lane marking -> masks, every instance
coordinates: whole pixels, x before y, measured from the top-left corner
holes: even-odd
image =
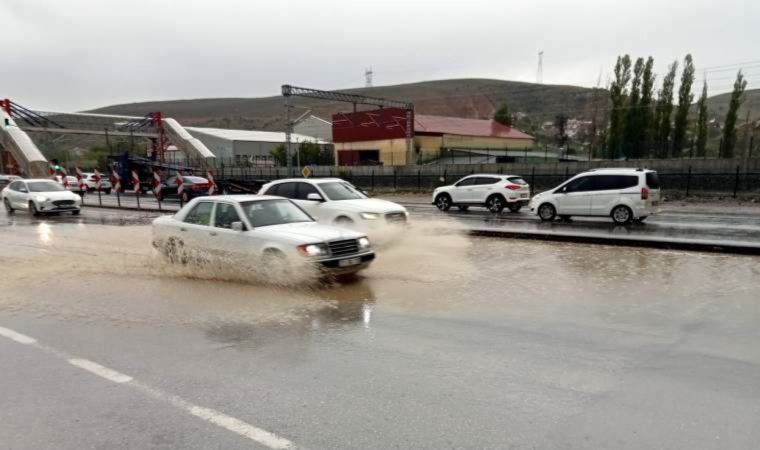
[[[65,360],[70,364],[117,384],[125,384],[147,395],[184,411],[191,415],[272,449],[277,450],[293,450],[297,448],[294,443],[287,439],[216,410],[196,405],[180,397],[162,391],[136,381],[132,377],[86,359],[74,358],[59,350],[40,344],[36,339],[0,326],[0,335],[10,339],[21,344],[30,345]],[[305,450],[302,446],[298,448]]]
[[[3,327],[0,327],[0,335],[10,339],[18,343],[29,345],[37,343],[36,339],[30,337],[25,335]]]
[[[116,371],[91,361],[84,359],[78,359],[74,358],[68,360],[69,363],[108,380],[117,383],[124,383],[132,381],[134,378]]]

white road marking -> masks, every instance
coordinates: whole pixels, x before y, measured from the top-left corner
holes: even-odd
[[[28,345],[33,344],[37,342],[35,339],[25,335],[3,327],[0,327],[0,335],[1,335],[14,341],[19,343]]]
[[[69,359],[68,362],[73,365],[81,368],[110,381],[117,383],[124,383],[132,381],[134,379],[129,376],[113,370],[91,361],[84,359]]]
[[[0,335],[22,344],[32,345],[37,348],[62,359],[75,366],[115,383],[128,385],[149,396],[169,404],[203,420],[275,450],[293,450],[297,448],[294,443],[275,434],[218,411],[191,403],[177,396],[169,394],[141,383],[127,375],[86,359],[72,358],[65,353],[47,346],[38,343],[36,339],[0,326]]]

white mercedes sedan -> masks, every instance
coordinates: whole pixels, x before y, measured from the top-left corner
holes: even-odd
[[[335,274],[346,274],[355,273],[367,267],[376,256],[365,234],[333,226],[320,224],[290,200],[271,196],[249,195],[201,197],[193,199],[174,215],[159,217],[152,222],[153,245],[172,261],[192,259],[192,255],[198,254],[227,259],[232,262],[260,262],[265,266],[307,262]]]
[[[17,209],[25,209],[36,216],[49,213],[70,212],[75,215],[80,214],[81,197],[65,188],[58,182],[48,179],[22,179],[11,182],[2,192],[2,199],[7,213],[12,213]]]

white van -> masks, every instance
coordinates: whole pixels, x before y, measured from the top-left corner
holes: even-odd
[[[558,217],[568,219],[572,216],[588,216],[611,217],[616,224],[627,224],[635,220],[642,221],[657,211],[660,199],[660,185],[657,173],[653,170],[626,168],[615,168],[613,169],[596,169],[579,174],[557,187],[534,196],[530,204],[531,213],[537,214],[542,221],[550,221]]]

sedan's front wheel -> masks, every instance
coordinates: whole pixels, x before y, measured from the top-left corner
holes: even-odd
[[[556,216],[556,210],[554,206],[548,203],[543,203],[545,204],[540,205],[538,209],[538,214],[539,218],[543,221],[553,221]]]

